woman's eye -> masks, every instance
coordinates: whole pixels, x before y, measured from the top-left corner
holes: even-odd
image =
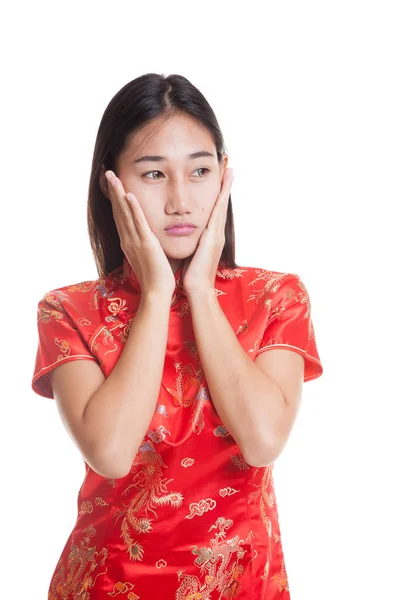
[[[157,173],[162,173],[159,171],[153,171],[143,174],[144,177],[151,179],[158,179],[158,177],[147,177],[150,175]],[[206,168],[199,168],[194,171],[195,172],[202,171],[206,172],[210,172],[210,169]],[[200,175],[200,177],[203,177],[205,175]]]
[[[198,168],[200,169],[196,169],[195,173],[197,171],[204,171],[208,172],[211,170],[207,168]]]
[[[159,171],[154,171],[150,172],[146,173],[145,172],[144,177],[147,177],[147,175],[150,175],[154,173],[162,173]],[[150,179],[154,179],[154,177],[150,177]]]

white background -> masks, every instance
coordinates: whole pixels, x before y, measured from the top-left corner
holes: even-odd
[[[400,104],[399,81],[399,19],[396,2],[377,1],[295,2],[115,2],[14,3],[1,13],[2,91],[1,95],[2,221],[1,252],[3,272],[1,295],[2,337],[2,549],[2,596],[44,600],[55,565],[76,519],[77,494],[85,473],[82,458],[62,425],[55,402],[34,394],[30,387],[37,345],[36,307],[43,294],[60,286],[98,278],[87,234],[86,213],[87,190],[94,143],[101,116],[111,97],[127,82],[146,72],[182,74],[201,90],[213,107],[222,129],[235,177],[232,189],[238,265],[298,273],[309,291],[317,345],[325,372],[320,378],[304,385],[301,409],[287,446],[275,464],[274,475],[284,552],[292,600],[339,600],[400,598],[399,585],[399,351],[399,219],[394,217],[399,204]]]

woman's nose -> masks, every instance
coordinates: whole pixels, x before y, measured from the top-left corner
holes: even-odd
[[[167,202],[170,207],[174,210],[186,210],[191,209],[191,202],[188,188],[182,183],[173,183],[168,190],[168,197]]]

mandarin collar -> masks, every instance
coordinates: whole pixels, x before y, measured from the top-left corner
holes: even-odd
[[[140,294],[141,290],[139,281],[126,256],[124,254],[122,268],[123,280],[127,279],[136,291]],[[175,304],[176,300],[181,297],[187,297],[186,293],[183,287],[183,280],[182,278],[183,266],[181,266],[174,275],[175,281],[175,289],[171,303]],[[227,270],[225,262],[221,260],[219,263],[216,274],[216,279],[219,277],[225,279]]]
[[[124,279],[127,278],[130,280],[134,288],[139,292],[141,291],[140,284],[138,279],[128,260],[124,254],[123,259],[123,273]],[[174,275],[175,281],[175,293],[178,294],[186,295],[183,286],[182,276],[183,266],[181,266]]]

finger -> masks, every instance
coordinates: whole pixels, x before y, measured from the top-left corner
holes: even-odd
[[[221,229],[225,227],[226,214],[233,180],[233,169],[226,169],[224,173],[223,181],[221,189],[213,208],[208,225],[208,230],[211,227],[219,228]]]
[[[126,200],[130,209],[137,233],[141,241],[148,239],[149,233],[151,236],[152,231],[146,218],[142,208],[136,196],[129,191],[126,195]]]
[[[224,173],[222,192],[226,200],[227,198],[228,200],[231,189],[234,178],[233,175],[233,169],[231,168],[227,168]]]
[[[142,240],[152,232],[137,197],[131,192],[125,192],[125,190],[120,179],[113,173],[114,177],[110,183],[112,189],[115,190],[116,196],[119,201],[118,203],[117,210],[120,210],[124,218],[124,222],[129,225],[130,221],[129,217],[131,217],[135,226],[134,233],[138,235],[141,240]]]
[[[112,205],[112,209],[115,223],[122,244],[127,239],[138,241],[138,234],[133,216],[134,212],[129,202],[126,197],[126,193],[121,181],[112,171],[107,171],[106,174],[111,173],[111,180],[108,179],[109,193]]]
[[[226,202],[228,202],[232,184],[233,180],[233,173],[232,169],[226,169],[224,173],[222,185],[220,192],[217,199],[216,204],[223,209]]]
[[[116,175],[110,171],[105,174],[111,173],[111,177],[108,181],[109,193],[111,201],[114,218],[118,230],[121,234],[129,219],[130,210],[126,200],[124,203],[125,192],[122,183]]]

